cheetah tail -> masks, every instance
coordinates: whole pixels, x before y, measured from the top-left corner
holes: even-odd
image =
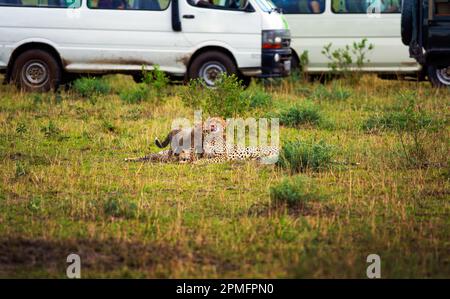
[[[150,157],[149,156],[145,156],[143,157],[131,158],[127,158],[123,161],[128,162],[145,162],[150,160]]]
[[[161,143],[157,137],[155,138],[155,142],[156,146],[160,148],[164,148],[168,146],[171,141],[172,137],[172,134],[168,134],[168,135],[162,143]]]

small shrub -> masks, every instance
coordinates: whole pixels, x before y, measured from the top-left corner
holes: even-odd
[[[185,105],[194,109],[201,109],[210,115],[219,116],[226,118],[242,115],[250,108],[251,100],[249,93],[245,92],[241,81],[234,75],[228,75],[224,74],[215,82],[216,86],[213,88],[205,88],[203,81],[199,79],[195,80],[191,80],[187,87],[184,90],[181,95],[182,100]]]
[[[142,71],[143,75],[143,82],[148,85],[151,89],[155,91],[155,94],[158,99],[162,99],[163,97],[167,95],[167,88],[170,82],[170,80],[168,76],[162,71],[160,69],[158,65],[155,65],[152,71],[146,71],[144,67]]]
[[[303,51],[299,57],[299,61],[300,67],[302,71],[306,71],[306,68],[309,63],[309,53],[306,49],[305,51]]]
[[[334,148],[322,140],[318,142],[304,142],[299,140],[287,142],[282,148],[279,159],[277,163],[280,167],[287,169],[292,173],[303,172],[308,169],[314,170],[315,171],[327,168],[331,164],[334,153]]]
[[[118,199],[115,197],[110,197],[104,204],[104,213],[107,215],[112,217],[123,218],[131,219],[136,217],[138,208],[136,204],[127,200],[123,199],[122,200]]]
[[[74,81],[72,85],[73,90],[82,97],[87,98],[94,97],[100,95],[104,95],[109,93],[111,89],[110,85],[103,79],[94,78],[90,77],[84,77]]]
[[[186,87],[181,90],[180,96],[182,101],[185,106],[190,107],[194,109],[201,109],[205,110],[206,106],[206,102],[208,99],[209,95],[205,89],[201,80],[197,79],[198,80],[190,80]]]
[[[143,83],[139,83],[134,86],[131,90],[124,91],[119,94],[119,96],[121,100],[129,104],[137,104],[148,100],[151,94],[151,90],[150,89],[147,85]]]
[[[308,102],[302,105],[293,106],[279,113],[280,123],[282,125],[292,127],[297,127],[301,125],[307,124],[316,125],[321,121],[321,115],[319,109],[316,105]]]
[[[370,61],[367,57],[368,53],[373,50],[374,46],[373,44],[368,44],[368,40],[365,38],[358,42],[354,42],[351,46],[347,45],[342,48],[331,50],[332,44],[331,42],[323,47],[322,54],[326,56],[329,60],[328,66],[331,68],[333,73],[343,75],[345,79],[350,79],[352,83],[358,83],[361,76],[360,73],[364,65]]]
[[[277,185],[270,187],[270,195],[271,203],[275,205],[281,205],[285,204],[289,207],[305,207],[309,202],[318,198],[318,196],[315,191],[309,191],[307,183],[305,178],[301,177],[295,177],[291,179],[285,178],[282,182]]]
[[[28,130],[26,124],[23,122],[21,122],[17,124],[16,129],[16,133],[21,134],[23,134],[27,132]]]

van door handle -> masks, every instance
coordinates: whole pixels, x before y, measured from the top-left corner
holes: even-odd
[[[193,15],[183,15],[182,17],[185,19],[193,19],[196,17]]]

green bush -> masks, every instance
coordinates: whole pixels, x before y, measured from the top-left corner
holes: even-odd
[[[199,79],[190,81],[188,85],[181,94],[181,99],[185,105],[194,109],[201,109],[209,115],[220,116],[224,118],[235,117],[242,115],[250,108],[251,102],[251,98],[250,94],[244,91],[244,87],[241,80],[240,80],[234,75],[228,75],[224,74],[215,82],[216,86],[213,88],[206,88],[202,80]]]
[[[131,201],[123,199],[118,199],[115,197],[110,197],[104,204],[103,209],[104,207],[104,213],[109,216],[113,217],[122,218],[126,218],[128,219],[135,218],[137,215],[138,206],[133,202],[129,202]]]
[[[122,101],[123,101],[130,104],[135,104],[143,102],[148,100],[151,94],[151,91],[149,87],[144,83],[139,83],[132,87],[132,89],[126,91],[122,91],[119,95]]]
[[[327,168],[331,164],[334,153],[334,147],[321,140],[318,142],[304,142],[299,140],[287,142],[282,148],[277,165],[288,170],[292,173],[302,172],[308,169],[314,170],[315,171]]]
[[[301,125],[307,124],[316,125],[321,121],[321,115],[318,107],[311,102],[307,102],[302,105],[293,106],[285,110],[280,112],[278,116],[280,120],[280,124],[286,126],[293,127],[297,127]]]
[[[328,66],[334,74],[339,74],[350,80],[353,83],[358,83],[361,77],[361,72],[364,65],[371,61],[367,58],[368,54],[374,49],[374,44],[368,44],[368,40],[365,38],[358,42],[353,42],[352,45],[345,45],[343,48],[331,49],[332,43],[325,45],[321,53],[329,60]]]
[[[89,77],[84,77],[74,81],[72,85],[72,89],[78,94],[82,97],[87,98],[94,96],[103,95],[110,93],[111,89],[110,85],[106,80],[102,79],[95,78]]]
[[[158,65],[155,65],[152,71],[146,71],[144,67],[142,71],[143,75],[143,83],[147,84],[154,92],[157,98],[160,99],[167,95],[167,88],[170,82],[170,81],[169,77],[164,73],[166,72],[161,71]]]
[[[277,185],[270,187],[270,195],[271,203],[275,205],[285,204],[289,207],[305,207],[309,202],[318,198],[319,197],[316,193],[316,191],[310,191],[306,180],[304,177],[295,177],[291,179],[285,178],[282,182]]]
[[[21,134],[25,134],[28,130],[27,126],[25,122],[19,122],[16,127],[16,133]]]

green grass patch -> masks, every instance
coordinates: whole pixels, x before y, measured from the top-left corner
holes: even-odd
[[[334,147],[328,144],[323,140],[317,142],[313,141],[305,141],[297,140],[295,141],[289,141],[284,144],[282,148],[278,162],[277,162],[280,167],[287,169],[292,173],[304,172],[309,169],[315,171],[327,169],[331,164],[332,159],[334,155],[335,149]]]

